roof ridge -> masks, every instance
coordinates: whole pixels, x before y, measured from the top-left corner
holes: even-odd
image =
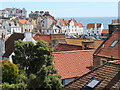
[[[96,50],[74,50],[72,51],[65,51],[57,52],[53,52],[53,54],[59,54],[68,53],[72,53],[85,52],[91,52]]]

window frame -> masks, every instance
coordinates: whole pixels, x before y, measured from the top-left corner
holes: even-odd
[[[116,46],[115,45],[120,41],[118,40],[114,40],[110,46],[108,46],[112,48]],[[112,44],[116,41],[117,41],[113,46]]]

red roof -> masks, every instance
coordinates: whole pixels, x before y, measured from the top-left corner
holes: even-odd
[[[56,52],[52,53],[56,56],[54,57],[56,69],[58,70],[58,73],[62,76],[62,80],[63,79],[69,78],[82,76],[84,74],[90,71],[90,67],[93,66],[93,54],[94,50],[80,50],[76,51],[72,51],[60,52]]]
[[[80,50],[82,50],[82,46],[69,44],[60,43],[55,47],[54,52],[67,51]]]
[[[39,40],[37,41],[43,40],[49,44],[49,46],[51,42],[51,38],[50,35],[45,35],[37,34],[33,37],[35,41]]]
[[[51,20],[55,23],[58,22],[52,17],[51,16]]]
[[[69,26],[69,20],[64,20],[67,26]]]
[[[106,57],[112,58],[111,57],[115,59],[120,59],[120,30],[118,30],[114,32],[113,31],[112,36],[108,37],[108,39],[104,42],[103,42],[99,48],[98,48],[94,54],[94,55]],[[110,47],[111,45],[115,40],[119,40],[118,41],[114,47]],[[102,50],[102,48],[104,44],[104,48]]]
[[[87,25],[87,29],[92,28],[96,27],[95,26],[95,23],[89,23]],[[96,23],[97,24],[97,28],[101,27],[101,23]]]
[[[26,20],[18,20],[23,24],[30,24],[32,23]]]
[[[80,23],[78,23],[76,24],[80,27],[82,27],[84,26]]]
[[[5,10],[9,11],[10,10],[12,9],[10,8],[5,8]]]
[[[43,16],[43,17],[46,16],[52,16],[48,13],[45,13]]]
[[[87,73],[71,82],[66,85],[65,86],[65,90],[82,90],[84,86],[85,87],[87,88],[84,88],[84,90],[120,90],[118,88],[120,85],[119,86],[120,80],[120,66],[119,62],[118,64],[112,63],[108,63],[108,62],[104,64],[97,68],[96,68],[93,70]],[[86,87],[87,84],[88,83],[95,78],[99,80],[102,80],[98,85],[94,87],[94,89],[92,87],[92,89]]]
[[[77,26],[77,23],[75,19],[73,19],[74,25],[75,26]]]
[[[107,29],[103,29],[102,32],[102,34],[109,34],[109,30]]]
[[[66,24],[64,20],[60,19],[59,18],[61,26],[66,26]]]

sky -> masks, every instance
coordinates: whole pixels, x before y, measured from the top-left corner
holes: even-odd
[[[53,0],[48,2],[47,0],[44,0],[44,3],[43,1],[33,0],[28,2],[28,0],[26,0],[24,3],[23,0],[20,1],[22,2],[15,0],[5,0],[1,2],[0,3],[1,7],[0,8],[2,9],[7,8],[11,8],[15,7],[16,8],[26,8],[28,14],[32,11],[37,11],[35,10],[42,11],[49,11],[51,15],[53,15],[55,17],[117,17],[118,15],[118,1],[116,0],[108,0],[110,1],[106,0],[106,1],[100,0],[94,1],[96,0],[87,1],[89,0],[80,0],[82,1],[74,0],[69,0],[69,3],[68,0],[66,0],[66,3],[65,0],[56,1],[55,3],[55,0]]]

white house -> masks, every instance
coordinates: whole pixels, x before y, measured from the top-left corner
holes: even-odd
[[[19,24],[21,28],[21,32],[23,33],[27,31],[32,32],[33,30],[33,24],[27,20],[19,20],[18,23]]]
[[[2,10],[0,10],[0,17],[1,17],[5,18],[18,16],[19,17],[26,17],[27,16],[27,12],[25,8],[21,9],[13,8],[6,8]]]
[[[10,34],[13,34],[13,32],[21,33],[21,28],[17,21],[16,20],[12,21],[14,20],[6,20],[4,21],[3,22],[3,27],[7,29],[8,32],[10,32]]]
[[[88,23],[86,29],[87,35],[90,36],[101,36],[101,35],[103,28],[103,23]]]
[[[64,20],[60,19],[59,19],[58,18],[57,23],[56,25],[60,27],[61,27],[62,31],[63,34],[64,32],[67,36],[76,35],[80,35],[84,34],[84,30],[83,26],[81,22],[79,23],[77,23],[75,19],[67,20],[62,19]]]

